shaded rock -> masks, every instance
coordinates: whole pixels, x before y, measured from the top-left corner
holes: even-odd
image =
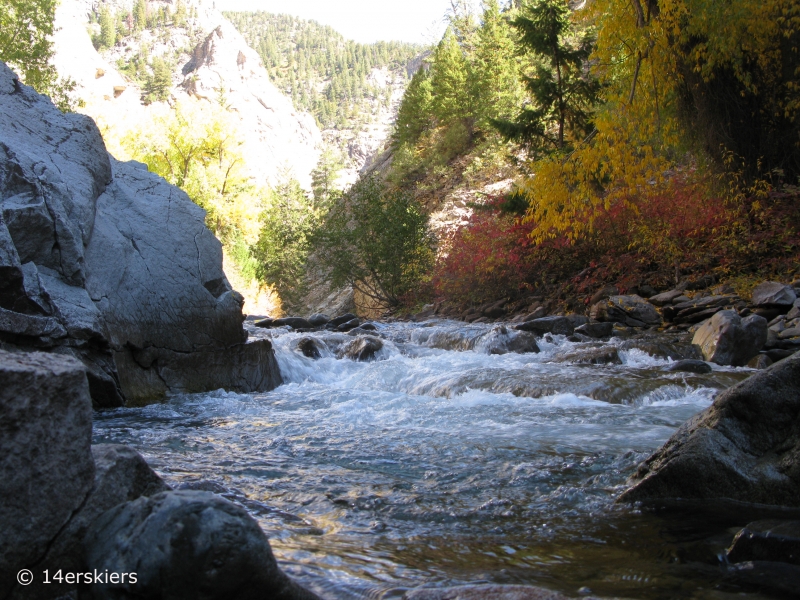
[[[269,328],[273,327],[275,319],[271,318],[263,318],[265,319],[258,320],[254,322],[254,326],[262,328]]]
[[[645,284],[637,287],[636,294],[644,298],[648,299],[657,294],[657,291],[651,285]]]
[[[67,338],[67,331],[55,317],[49,317],[23,314],[0,308],[0,332],[5,333],[7,338],[8,335],[35,338]]]
[[[665,305],[672,304],[675,299],[683,295],[683,291],[679,290],[671,290],[663,293],[654,295],[648,298],[648,301],[656,306],[660,307]]]
[[[752,293],[752,304],[757,307],[769,308],[770,307],[791,307],[797,299],[797,295],[791,286],[782,284],[777,282],[764,282],[756,287]]]
[[[702,359],[702,354],[687,340],[685,341],[680,338],[673,338],[671,339],[656,335],[657,336],[636,337],[626,340],[618,346],[620,350],[625,350],[638,349],[654,357],[675,360],[683,360],[685,359],[696,360]]]
[[[767,340],[767,323],[765,319],[757,315],[748,316],[743,319],[734,310],[725,310],[717,313],[700,327],[695,334],[692,341],[694,345],[698,346],[705,360],[722,365],[743,366],[763,348]]]
[[[574,330],[572,323],[568,318],[561,316],[552,316],[548,317],[544,317],[531,320],[518,325],[514,328],[520,331],[527,331],[542,335],[546,333],[551,333],[557,335],[571,335]]]
[[[114,355],[119,371],[120,380],[127,392],[130,405],[145,404],[156,400],[169,391],[185,393],[197,393],[222,388],[246,393],[273,389],[283,382],[270,340],[255,340],[245,344],[239,344],[224,348],[213,348],[187,353],[152,347],[142,349],[126,348]]]
[[[277,327],[288,326],[293,329],[310,329],[313,327],[309,321],[303,318],[297,317],[287,317],[274,320],[272,326]]]
[[[542,588],[522,585],[508,585],[486,584],[484,585],[470,585],[442,588],[420,588],[408,591],[403,595],[403,600],[568,600],[568,597],[560,593]]]
[[[730,581],[755,587],[761,590],[766,590],[786,594],[790,597],[794,596],[800,587],[800,567],[782,562],[754,561],[748,561],[729,565],[725,573],[725,578]]]
[[[752,358],[748,362],[746,366],[750,368],[757,369],[765,369],[772,365],[773,361],[766,354],[760,353]]]
[[[682,359],[668,366],[666,371],[677,372],[687,372],[699,374],[704,374],[711,373],[712,369],[710,365],[703,361],[688,359]]]
[[[547,312],[543,306],[539,306],[530,313],[524,317],[523,321],[525,322],[540,318],[545,316]]]
[[[352,360],[366,362],[374,359],[376,353],[383,348],[383,342],[379,338],[372,336],[363,336],[352,341],[339,350],[339,358],[348,358]]]
[[[333,328],[335,328],[343,324],[353,320],[357,318],[355,314],[349,313],[345,314],[330,320],[327,326]]]
[[[589,337],[598,339],[603,338],[610,337],[613,331],[613,324],[609,322],[604,323],[596,322],[590,322],[579,326],[575,330],[575,332]]]
[[[736,303],[740,301],[739,296],[708,296],[701,298],[690,299],[670,306],[665,306],[663,309],[664,318],[675,323],[697,323],[709,318],[724,308],[733,308]]]
[[[341,324],[336,327],[336,330],[342,332],[346,332],[360,326],[360,319],[356,318]]]
[[[800,347],[796,349],[782,349],[774,348],[765,350],[764,354],[770,358],[774,363],[789,357],[791,356],[800,350]]]
[[[737,533],[727,553],[728,561],[735,563],[749,561],[759,561],[784,562],[800,566],[800,521],[765,520],[751,523]]]
[[[583,364],[622,364],[617,348],[612,346],[605,347],[585,349],[560,356],[555,359],[556,362],[564,363]]]
[[[589,318],[583,315],[575,314],[569,314],[565,317],[573,324],[573,328],[577,328],[585,324],[589,324]]]
[[[800,357],[791,357],[755,374],[718,396],[711,406],[688,421],[655,453],[640,465],[629,481],[633,486],[620,497],[620,501],[628,502],[654,500],[666,498],[702,499],[725,498],[746,502],[773,505],[800,506],[800,383]]]
[[[297,341],[297,348],[303,355],[309,358],[316,359],[321,358],[324,347],[323,343],[315,338],[309,337],[304,337]]]
[[[522,331],[512,336],[505,345],[505,349],[509,352],[522,354],[529,353],[538,353],[540,350],[536,341],[535,335],[531,333]]]
[[[320,327],[326,325],[330,320],[328,315],[320,313],[315,313],[308,317],[308,321],[312,327]]]
[[[135,450],[123,445],[103,444],[92,446],[91,450],[96,469],[93,486],[87,499],[48,549],[46,558],[36,566],[41,571],[48,569],[52,574],[60,569],[66,572],[83,572],[83,539],[91,524],[104,512],[120,504],[132,501],[143,496],[151,496],[170,489]],[[18,590],[18,597],[28,599],[53,598],[76,589],[75,585],[53,580],[50,584],[42,584],[40,580],[25,588],[24,592]]]
[[[499,301],[494,302],[487,306],[483,307],[481,311],[482,315],[488,318],[498,318],[506,315],[508,311],[505,307],[508,299],[503,299]]]
[[[93,485],[95,468],[91,453],[92,409],[85,369],[75,358],[41,353],[10,353],[0,350],[0,476],[2,483],[2,501],[0,505],[0,597],[6,597],[15,584],[17,572],[23,568],[31,568],[44,557],[49,546],[79,507],[84,503]]]
[[[621,323],[631,327],[639,327],[653,325],[660,325],[663,321],[654,306],[638,296],[611,296],[608,300],[599,302],[591,307],[590,316],[592,320]]]
[[[377,327],[372,323],[365,323],[359,326],[363,329],[369,331],[376,331]]]
[[[599,290],[591,297],[590,301],[590,305],[594,305],[603,300],[608,298],[619,294],[619,289],[614,286],[605,286]]]
[[[210,492],[182,490],[161,493],[149,498],[143,497],[110,509],[98,518],[88,532],[85,539],[87,569],[112,573],[137,573],[136,584],[129,581],[91,585],[91,593],[95,600],[107,600],[131,597],[144,599],[187,598],[259,600],[266,597],[281,600],[311,600],[317,597],[293,582],[279,570],[266,537],[254,519],[242,508]]]
[[[800,318],[800,298],[794,302],[792,307],[787,314],[786,318],[790,320],[793,319]]]

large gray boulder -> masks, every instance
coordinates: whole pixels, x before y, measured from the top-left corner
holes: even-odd
[[[204,225],[205,213],[181,191],[135,162],[121,163],[109,157],[94,121],[79,114],[62,114],[49,100],[23,85],[5,65],[0,63],[0,311],[0,343],[12,348],[35,348],[73,355],[85,364],[96,406],[120,406],[125,399],[138,404],[162,397],[167,391],[201,391],[223,387],[245,391],[269,390],[281,382],[271,348],[265,344],[246,344],[247,336],[242,326],[242,297],[231,288],[223,272],[221,244]],[[224,359],[231,356],[235,367],[231,369]]]
[[[800,507],[800,356],[792,356],[738,384],[720,395],[711,406],[688,421],[655,453],[642,464],[630,480],[632,487],[621,496],[619,500],[628,502],[678,498],[707,500],[722,498],[743,502]]]
[[[705,360],[721,365],[743,366],[763,348],[767,340],[768,330],[766,319],[755,314],[742,319],[735,310],[724,310],[717,313],[700,326],[693,337],[692,344],[698,347]]]
[[[252,517],[242,508],[210,492],[179,490],[159,494],[120,505],[101,515],[87,533],[85,543],[88,570],[113,573],[136,573],[136,581],[100,583],[92,585],[92,598],[99,600],[129,598],[160,600],[164,598],[187,598],[255,600],[270,598],[277,600],[317,600],[316,596],[293,582],[278,568],[266,536]]]
[[[797,298],[794,288],[788,285],[782,284],[778,282],[764,282],[753,289],[752,298],[752,304],[758,307],[791,307]]]
[[[35,352],[11,353],[0,350],[0,500],[0,597],[5,598],[12,588],[18,571],[23,568],[31,568],[43,558],[54,539],[88,497],[94,482],[95,468],[91,453],[92,409],[85,369],[75,358]]]

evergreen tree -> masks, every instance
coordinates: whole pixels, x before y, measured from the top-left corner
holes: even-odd
[[[414,75],[406,90],[403,100],[398,110],[393,135],[394,144],[400,145],[410,143],[416,143],[420,136],[431,125],[431,106],[433,98],[431,79],[427,69],[421,68]]]
[[[148,103],[156,101],[163,101],[168,99],[172,85],[172,72],[169,64],[162,57],[155,57],[152,61],[152,75],[148,76],[144,89],[146,96],[146,100]]]
[[[498,0],[487,0],[484,5],[481,28],[477,31],[473,65],[476,98],[475,103],[479,117],[484,123],[491,118],[509,117],[514,113],[522,98],[520,79],[519,61],[515,55],[515,41],[512,28],[500,10]]]
[[[112,11],[105,5],[100,8],[100,29],[101,27],[99,42],[100,48],[110,48],[114,46],[116,42],[117,34],[116,18]]]
[[[133,10],[134,24],[135,31],[140,31],[146,28],[147,24],[147,9],[146,0],[136,0]]]
[[[525,77],[525,85],[532,98],[533,106],[522,110],[515,121],[503,120],[492,120],[494,125],[506,139],[520,142],[532,148],[564,149],[568,142],[568,136],[584,136],[590,126],[590,113],[598,98],[599,84],[587,74],[585,67],[592,48],[593,38],[587,34],[578,34],[570,24],[570,10],[564,0],[534,0],[512,24],[520,32],[522,47],[541,61],[533,77]]]
[[[433,55],[433,64],[431,68],[431,84],[433,91],[433,99],[431,105],[433,113],[439,122],[444,125],[469,119],[472,115],[472,102],[470,86],[470,76],[468,63],[452,29],[448,28],[443,38],[438,45]]]

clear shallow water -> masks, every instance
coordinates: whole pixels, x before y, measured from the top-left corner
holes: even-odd
[[[498,354],[516,333],[487,326],[444,323],[379,325],[385,346],[371,363],[336,358],[337,350],[354,338],[341,334],[317,333],[322,355],[317,361],[303,356],[296,343],[308,334],[255,330],[251,335],[272,337],[285,385],[264,394],[213,393],[173,397],[163,404],[98,413],[95,419],[95,443],[125,443],[136,447],[171,486],[201,484],[245,505],[268,533],[283,569],[329,598],[394,596],[409,587],[482,581],[538,584],[574,595],[585,585],[596,594],[643,598],[726,598],[738,590],[723,583],[717,557],[743,523],[728,517],[644,514],[613,502],[637,464],[664,442],[682,422],[709,405],[715,393],[748,376],[748,370],[719,369],[708,375],[665,372],[669,359],[655,358],[639,349],[619,350],[623,365],[580,365],[555,362],[559,357],[592,346],[567,342],[562,336],[540,341],[540,354]]]

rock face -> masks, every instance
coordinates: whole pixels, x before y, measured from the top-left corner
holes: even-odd
[[[273,185],[279,183],[284,170],[289,166],[303,187],[310,189],[310,173],[316,167],[323,138],[312,116],[295,110],[290,99],[283,95],[272,83],[257,54],[227,20],[223,20],[194,50],[191,59],[183,68],[184,86],[189,94],[216,102],[222,88],[228,105],[242,118],[244,139],[243,153],[247,156],[255,178],[263,183]]]
[[[698,346],[704,357],[708,361],[722,365],[743,366],[762,349],[767,340],[767,322],[764,318],[757,315],[752,315],[743,319],[733,310],[723,310],[715,314],[698,329],[692,341],[694,345]]]
[[[316,600],[316,596],[294,583],[279,570],[266,537],[257,524],[244,509],[209,492],[183,490],[163,493],[117,506],[103,514],[86,535],[87,567],[92,570],[137,574],[137,581],[113,582],[93,586],[93,598],[98,600],[131,597],[154,600],[163,598],[248,599],[274,598],[278,600]]]
[[[30,568],[43,558],[51,542],[86,499],[93,485],[95,468],[91,453],[91,426],[92,410],[85,370],[82,364],[74,358],[40,353],[10,353],[0,350],[0,483],[3,492],[0,507],[0,597],[5,598],[16,581],[16,573],[23,568]]]
[[[794,356],[786,359],[734,386],[718,397],[713,405],[684,424],[665,445],[643,463],[630,481],[633,485],[619,500],[628,502],[668,498],[701,499],[727,498],[738,501],[773,505],[800,506],[800,356]]]
[[[225,387],[248,391],[271,389],[281,381],[270,348],[262,344],[245,345],[246,335],[242,327],[242,297],[231,289],[223,272],[221,246],[204,224],[204,213],[184,193],[148,171],[139,163],[121,163],[110,158],[92,120],[76,114],[62,114],[46,99],[20,83],[5,65],[0,66],[0,271],[7,275],[0,287],[0,342],[8,348],[38,348],[75,356],[86,365],[93,399],[98,406],[121,406],[125,397],[136,403],[156,399],[169,390],[199,391]],[[234,356],[235,369],[228,370],[227,357]]]

